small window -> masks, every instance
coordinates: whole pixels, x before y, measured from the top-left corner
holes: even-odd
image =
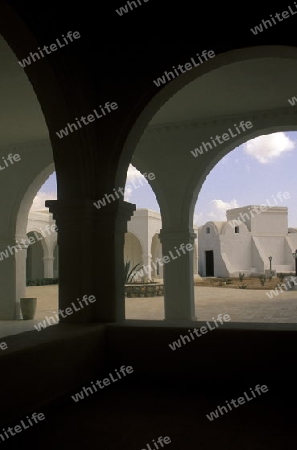
[[[239,226],[235,226],[235,233],[239,233]]]
[[[210,232],[210,227],[206,227],[206,233],[209,234]]]

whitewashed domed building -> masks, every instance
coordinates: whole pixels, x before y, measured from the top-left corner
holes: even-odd
[[[201,276],[216,276],[221,277],[238,276],[240,272],[248,276],[264,274],[270,271],[270,256],[271,258],[271,269],[278,273],[295,272],[295,262],[292,255],[297,247],[297,229],[288,227],[288,207],[267,207],[250,205],[244,207],[227,210],[227,221],[221,222],[208,222],[199,228],[198,234],[199,246],[199,272]]]

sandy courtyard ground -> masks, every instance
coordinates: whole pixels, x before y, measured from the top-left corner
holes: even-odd
[[[196,315],[199,320],[209,320],[221,313],[225,313],[230,315],[232,321],[256,322],[297,323],[297,291],[285,292],[270,300],[266,294],[267,290],[249,290],[207,287],[199,287],[195,286],[195,293]],[[126,319],[134,319],[160,320],[164,319],[164,301],[163,297],[154,297],[150,298],[126,298]],[[47,315],[57,312],[58,288],[57,284],[49,286],[37,286],[27,287],[27,297],[38,297],[38,305],[36,319],[41,320]]]
[[[266,294],[267,290],[246,290],[195,286],[195,293],[196,315],[198,320],[203,321],[210,320],[217,317],[218,314],[229,314],[232,322],[285,323],[297,323],[297,291],[291,291],[282,293],[270,300]],[[58,285],[51,285],[49,286],[33,286],[27,287],[26,294],[27,297],[37,297],[38,303],[35,320],[31,321],[0,321],[0,336],[18,333],[24,331],[35,330],[33,325],[57,312]],[[154,297],[152,298],[130,298],[126,299],[126,319],[155,320],[164,320],[164,304],[163,297]]]

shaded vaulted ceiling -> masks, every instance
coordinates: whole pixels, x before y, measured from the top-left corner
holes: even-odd
[[[0,99],[1,103],[0,108],[0,146],[48,139],[48,132],[44,117],[35,93],[24,71],[18,62],[18,60],[3,38],[0,35]]]

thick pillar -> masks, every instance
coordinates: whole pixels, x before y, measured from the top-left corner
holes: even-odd
[[[0,320],[13,320],[21,318],[20,309],[20,298],[25,297],[26,291],[26,261],[27,245],[8,238],[0,238],[0,283],[1,287],[0,296]],[[25,240],[26,236],[22,239]]]
[[[195,320],[195,303],[194,292],[193,269],[193,252],[195,233],[181,230],[172,230],[162,229],[160,233],[160,239],[162,243],[162,249],[163,257],[162,262],[163,266],[165,313],[165,320],[175,322],[179,322]]]
[[[194,243],[193,244],[194,248],[193,253],[193,271],[194,275],[198,274],[198,260],[196,243],[196,239],[194,239]]]
[[[44,269],[44,278],[53,278],[53,271],[54,257],[43,257]]]
[[[20,308],[20,298],[26,297],[26,272],[27,254],[27,250],[29,246],[27,236],[25,236],[20,240],[19,238],[17,239],[18,243],[17,248],[22,248],[15,254],[16,276],[16,291],[15,314],[15,319],[20,320],[22,316]]]
[[[95,200],[80,200],[76,201],[70,200],[51,200],[45,202],[56,221],[58,229],[59,261],[59,308],[63,310],[71,306],[72,302],[77,303],[84,295],[97,297],[95,302],[61,319],[61,322],[112,322],[124,320],[125,315],[124,274],[124,237],[127,230],[127,222],[131,217],[136,206],[123,201],[116,200],[98,209],[94,204]]]

